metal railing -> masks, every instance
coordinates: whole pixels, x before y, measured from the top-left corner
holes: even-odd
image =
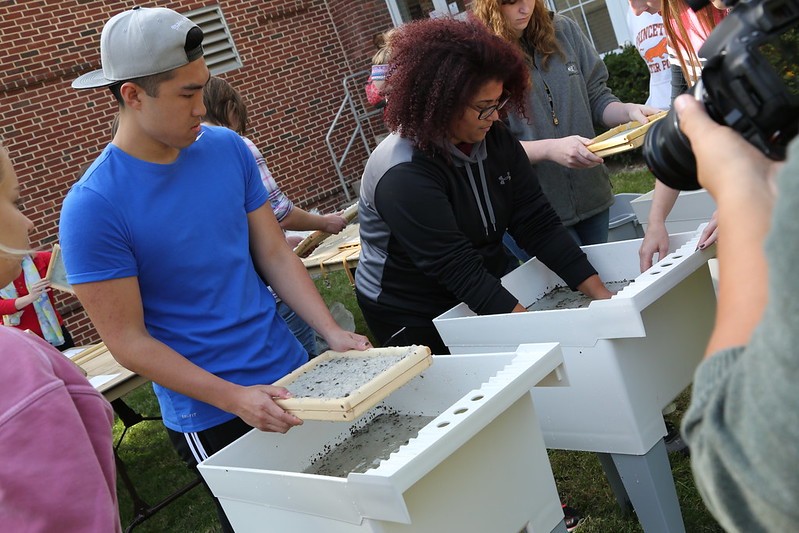
[[[359,135],[369,156],[372,151],[365,133],[363,125],[364,121],[371,117],[382,113],[382,109],[376,108],[368,111],[363,104],[362,96],[356,104],[350,85],[355,80],[363,80],[357,86],[358,91],[362,91],[371,70],[364,70],[346,76],[342,81],[344,88],[344,98],[326,136],[325,141],[332,159],[343,190],[347,200],[353,200],[342,170],[344,163]],[[331,138],[343,114],[348,110],[355,122],[355,127],[340,158],[336,154]]]

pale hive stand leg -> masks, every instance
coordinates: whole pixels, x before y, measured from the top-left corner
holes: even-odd
[[[597,452],[596,454],[605,473],[607,479],[616,499],[617,503],[625,516],[631,512],[632,508],[632,504],[623,483],[615,464],[610,454]]]
[[[661,439],[644,455],[609,454],[613,464],[632,504],[645,533],[685,533],[685,529],[664,441]]]

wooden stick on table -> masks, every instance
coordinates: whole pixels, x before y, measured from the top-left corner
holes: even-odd
[[[82,352],[72,361],[79,365],[85,364],[85,363],[106,352],[107,350],[106,346],[102,342]]]

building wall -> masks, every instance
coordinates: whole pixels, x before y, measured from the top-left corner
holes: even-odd
[[[299,206],[329,212],[351,203],[347,201],[324,139],[344,96],[343,77],[367,68],[373,51],[372,34],[391,28],[391,20],[384,0],[275,0],[223,1],[219,2],[244,66],[221,75],[245,96],[252,120],[250,138],[260,147],[274,176],[285,193]],[[9,150],[23,189],[25,212],[36,224],[31,243],[48,250],[57,240],[57,227],[61,204],[69,187],[109,141],[116,104],[107,89],[75,91],[69,85],[78,75],[100,67],[99,39],[103,24],[113,15],[130,7],[130,2],[85,0],[0,1],[0,134]],[[97,334],[75,298],[61,293],[57,302],[78,345],[98,341]],[[368,154],[360,142],[354,143],[343,170],[348,185],[358,180]],[[339,158],[355,125],[351,118],[342,121],[332,138]],[[140,5],[168,7],[183,13],[215,2],[184,0]],[[382,124],[373,117],[365,131],[369,142],[382,131]],[[363,104],[361,87],[366,78],[356,80],[351,87],[359,103]]]

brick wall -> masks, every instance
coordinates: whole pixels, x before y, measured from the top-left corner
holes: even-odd
[[[298,206],[330,212],[347,204],[324,139],[343,98],[342,78],[367,67],[374,51],[371,36],[392,26],[384,0],[256,0],[219,2],[244,66],[221,75],[246,97],[252,120],[251,139],[260,147],[280,187]],[[110,139],[111,122],[117,106],[106,89],[75,91],[69,85],[76,76],[99,67],[99,37],[103,25],[112,15],[131,7],[131,2],[87,0],[0,0],[0,131],[22,185],[26,213],[37,225],[31,237],[34,245],[49,249],[57,239],[57,223],[63,198],[83,167],[92,161]],[[75,298],[64,294],[58,296],[59,306],[78,345],[98,341],[95,331]],[[358,179],[367,153],[360,141],[353,145],[343,171],[348,184]],[[140,5],[169,7],[183,13],[215,2],[185,0],[176,2],[144,3]],[[355,122],[346,119],[332,137],[340,158]],[[378,116],[367,124],[366,135],[369,142],[383,129]],[[352,86],[360,105],[364,105],[361,88],[364,78]]]

